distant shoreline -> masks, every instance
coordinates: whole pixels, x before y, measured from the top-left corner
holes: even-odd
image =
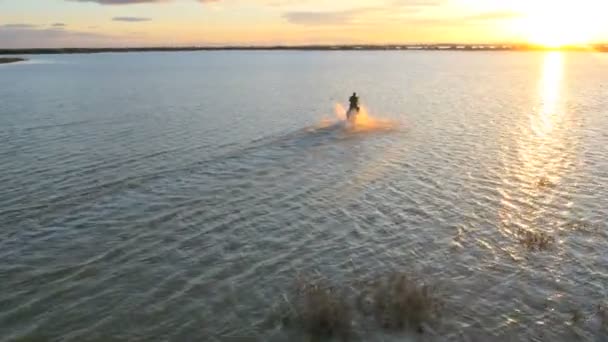
[[[220,46],[198,47],[141,47],[119,48],[63,48],[21,49],[0,49],[0,55],[31,54],[71,54],[102,53],[151,52],[197,51],[316,51],[461,51],[465,52],[490,51],[549,51],[608,52],[608,44],[599,44],[588,46],[570,46],[558,48],[549,48],[531,45],[501,44],[496,45],[486,44],[471,45],[469,44],[407,44],[403,45],[313,45],[291,46]]]
[[[26,59],[20,58],[0,58],[0,64],[4,64],[13,63],[19,62],[26,61]]]

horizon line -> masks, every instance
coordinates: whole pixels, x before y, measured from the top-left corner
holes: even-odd
[[[529,43],[439,43],[375,44],[308,44],[292,45],[286,44],[264,45],[206,45],[162,46],[135,46],[113,47],[66,47],[44,48],[0,48],[0,55],[15,54],[38,54],[71,53],[118,52],[188,51],[210,51],[233,50],[299,50],[322,51],[356,51],[360,50],[367,51],[381,50],[408,51],[422,50],[427,51],[585,51],[608,52],[608,42],[602,43],[567,45],[556,47],[552,47]]]

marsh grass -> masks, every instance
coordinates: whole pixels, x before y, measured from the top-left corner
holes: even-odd
[[[291,296],[283,295],[282,304],[274,309],[275,318],[279,318],[284,326],[298,328],[305,332],[316,340],[323,338],[338,338],[342,340],[349,340],[353,333],[352,326],[355,312],[344,292],[331,284],[325,279],[312,279],[299,277],[296,281]]]
[[[376,321],[382,328],[393,330],[402,330],[408,328],[412,328],[419,332],[423,332],[423,323],[432,319],[438,311],[439,303],[436,297],[436,288],[428,285],[411,276],[404,273],[395,273],[376,282],[372,290],[372,311]]]
[[[598,304],[597,311],[597,315],[599,315],[600,320],[601,324],[601,328],[605,330],[608,330],[608,304]]]
[[[525,246],[528,250],[535,251],[543,251],[548,249],[553,246],[555,242],[555,238],[544,232],[539,232],[522,229],[520,228],[517,232],[517,237],[520,243]]]
[[[580,322],[584,319],[584,315],[582,311],[576,308],[570,311],[571,316],[571,320],[570,321],[574,324],[576,324]]]
[[[537,181],[536,186],[539,188],[548,188],[555,187],[555,183],[551,181],[548,177],[542,177]]]
[[[343,340],[349,340],[357,335],[357,327],[365,326],[369,323],[391,331],[411,329],[420,333],[424,332],[423,326],[438,316],[440,304],[437,287],[428,285],[416,277],[403,273],[390,273],[390,274],[365,280],[358,280],[354,283],[335,286],[325,279],[298,278],[291,294],[284,294],[281,299],[281,303],[272,309],[273,321],[280,321],[284,327],[300,329],[315,340],[326,338],[337,338]]]

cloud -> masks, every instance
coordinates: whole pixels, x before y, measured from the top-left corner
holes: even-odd
[[[500,20],[507,20],[517,18],[522,16],[522,14],[517,12],[511,11],[497,11],[493,12],[488,12],[471,15],[464,18],[471,21],[480,21],[489,20],[493,21]]]
[[[311,26],[341,26],[366,25],[371,26],[384,23],[415,24],[423,24],[443,26],[454,25],[482,24],[521,17],[521,13],[510,11],[498,11],[456,15],[445,14],[439,15],[429,15],[427,10],[431,11],[446,4],[446,0],[395,0],[384,6],[380,6],[332,11],[288,11],[283,13],[282,17],[288,22],[293,24]]]
[[[1,27],[6,28],[23,29],[28,28],[32,28],[37,27],[36,25],[19,23],[14,23],[16,24],[7,24],[0,26]]]
[[[143,22],[150,21],[153,19],[142,17],[137,17],[124,16],[120,17],[116,17],[112,18],[112,21],[131,22]]]
[[[413,18],[407,23],[414,24],[440,26],[451,26],[474,25],[481,25],[492,24],[498,21],[509,20],[519,18],[523,15],[517,12],[509,11],[495,11],[493,12],[485,12],[461,16],[441,17],[429,17]]]
[[[374,22],[381,22],[399,20],[403,20],[406,16],[419,13],[445,4],[447,0],[393,0],[382,6],[367,7],[333,11],[289,11],[283,14],[283,18],[289,22],[294,24],[307,25],[351,25],[355,23],[360,24],[374,24]],[[278,1],[276,1],[272,4],[276,6]]]
[[[57,28],[45,28],[35,27],[31,25],[18,27],[12,26],[8,27],[5,25],[0,27],[0,47],[10,49],[39,48],[78,47],[96,47],[119,46],[125,46],[141,44],[141,41],[132,35],[124,35],[119,36],[96,33],[92,32],[67,30],[61,27]]]
[[[63,23],[53,23],[51,26],[57,28],[64,27],[67,25]]]
[[[446,3],[446,0],[393,0],[391,5],[398,7],[429,7],[440,6]]]
[[[80,2],[89,2],[96,3],[102,5],[125,5],[140,4],[163,3],[171,2],[174,0],[69,0],[67,1]],[[194,0],[201,3],[206,3],[217,2],[221,0]]]
[[[421,6],[422,2],[416,0],[413,4],[407,5],[401,3],[398,10],[392,7],[371,7],[337,11],[290,11],[283,14],[283,18],[292,24],[307,25],[338,25],[336,26],[359,24],[373,24],[378,22],[382,22],[398,20],[404,20],[404,16],[421,12],[430,2],[426,2]]]
[[[283,17],[290,23],[304,25],[322,25],[345,24],[352,23],[358,14],[362,14],[366,10],[360,10],[330,11],[325,12],[303,11],[293,11],[284,13]]]
[[[157,3],[168,2],[171,0],[71,0],[69,1],[84,2],[92,2],[97,3],[103,5],[127,5],[132,4],[153,3]]]

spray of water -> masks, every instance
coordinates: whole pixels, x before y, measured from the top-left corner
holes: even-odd
[[[393,130],[398,129],[399,124],[396,120],[384,119],[372,116],[365,106],[361,106],[359,113],[355,117],[348,120],[346,118],[347,109],[338,102],[335,106],[334,111],[337,119],[346,122],[346,128],[351,131],[358,132],[380,131]]]

